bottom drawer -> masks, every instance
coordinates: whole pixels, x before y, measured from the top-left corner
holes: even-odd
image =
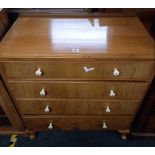
[[[129,129],[132,122],[133,118],[132,116],[64,116],[60,115],[62,116],[24,116],[23,119],[27,129],[32,130],[38,131],[41,130],[69,130],[73,129],[86,130],[118,130]]]

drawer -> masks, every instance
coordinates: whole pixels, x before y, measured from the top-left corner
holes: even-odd
[[[133,118],[132,116],[112,116],[110,117],[106,116],[102,117],[98,116],[35,116],[24,116],[23,118],[25,125],[28,130],[54,130],[68,130],[72,129],[89,130],[116,130],[129,129],[130,126],[132,122]]]
[[[34,62],[8,62],[4,63],[4,67],[5,73],[7,78],[64,78],[85,79],[106,79],[111,80],[109,79],[115,80],[122,79],[120,80],[130,79],[141,80],[148,79],[154,68],[154,64],[152,63],[120,63],[116,62],[112,63],[104,63],[76,62],[61,62],[56,61],[50,62],[40,62],[36,61]]]
[[[135,100],[139,100],[144,93],[147,85],[147,83],[139,82],[125,82],[127,83],[121,82],[89,82],[91,81],[85,82],[80,82],[60,81],[11,81],[10,80],[9,85],[16,99],[27,99],[27,98],[31,99],[35,98],[36,99],[114,99],[112,100],[119,99],[123,99],[128,100],[132,99]]]
[[[23,115],[29,114],[33,114],[58,115],[64,115],[62,114],[69,115],[135,115],[138,109],[139,105],[140,104],[136,101],[125,101],[127,100],[121,101],[113,101],[93,100],[65,100],[61,99],[63,100],[19,100],[16,102],[18,105],[19,109]]]

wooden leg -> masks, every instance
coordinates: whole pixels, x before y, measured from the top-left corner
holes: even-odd
[[[118,131],[120,134],[121,139],[126,140],[127,138],[127,134],[131,133],[130,132],[130,130],[128,129],[126,130],[120,130]]]
[[[33,131],[26,130],[26,133],[22,136],[28,137],[32,140],[36,138],[36,133]]]
[[[36,134],[35,133],[31,133],[29,136],[30,139],[33,140],[36,138]]]
[[[19,135],[25,137],[27,137],[31,139],[32,140],[36,138],[36,136],[35,132],[28,132],[26,133],[27,132],[23,133],[21,135],[21,133],[17,135]]]

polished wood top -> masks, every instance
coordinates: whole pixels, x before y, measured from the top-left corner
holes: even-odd
[[[87,17],[79,18],[62,18],[40,17],[19,17],[10,30],[4,38],[0,44],[0,58],[66,58],[94,58],[117,59],[155,59],[154,42],[137,17],[106,17],[92,18],[94,17],[86,18]]]

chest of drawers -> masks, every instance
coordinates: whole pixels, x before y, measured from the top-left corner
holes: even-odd
[[[155,67],[155,62],[154,43],[153,41],[137,17],[120,17],[72,18],[68,17],[64,18],[38,17],[19,17],[1,43],[0,52],[0,63],[2,77],[10,95],[23,121],[26,131],[57,130],[70,130],[74,129],[85,130],[118,130],[122,135],[122,139],[129,132],[131,125],[146,92],[154,75]]]

